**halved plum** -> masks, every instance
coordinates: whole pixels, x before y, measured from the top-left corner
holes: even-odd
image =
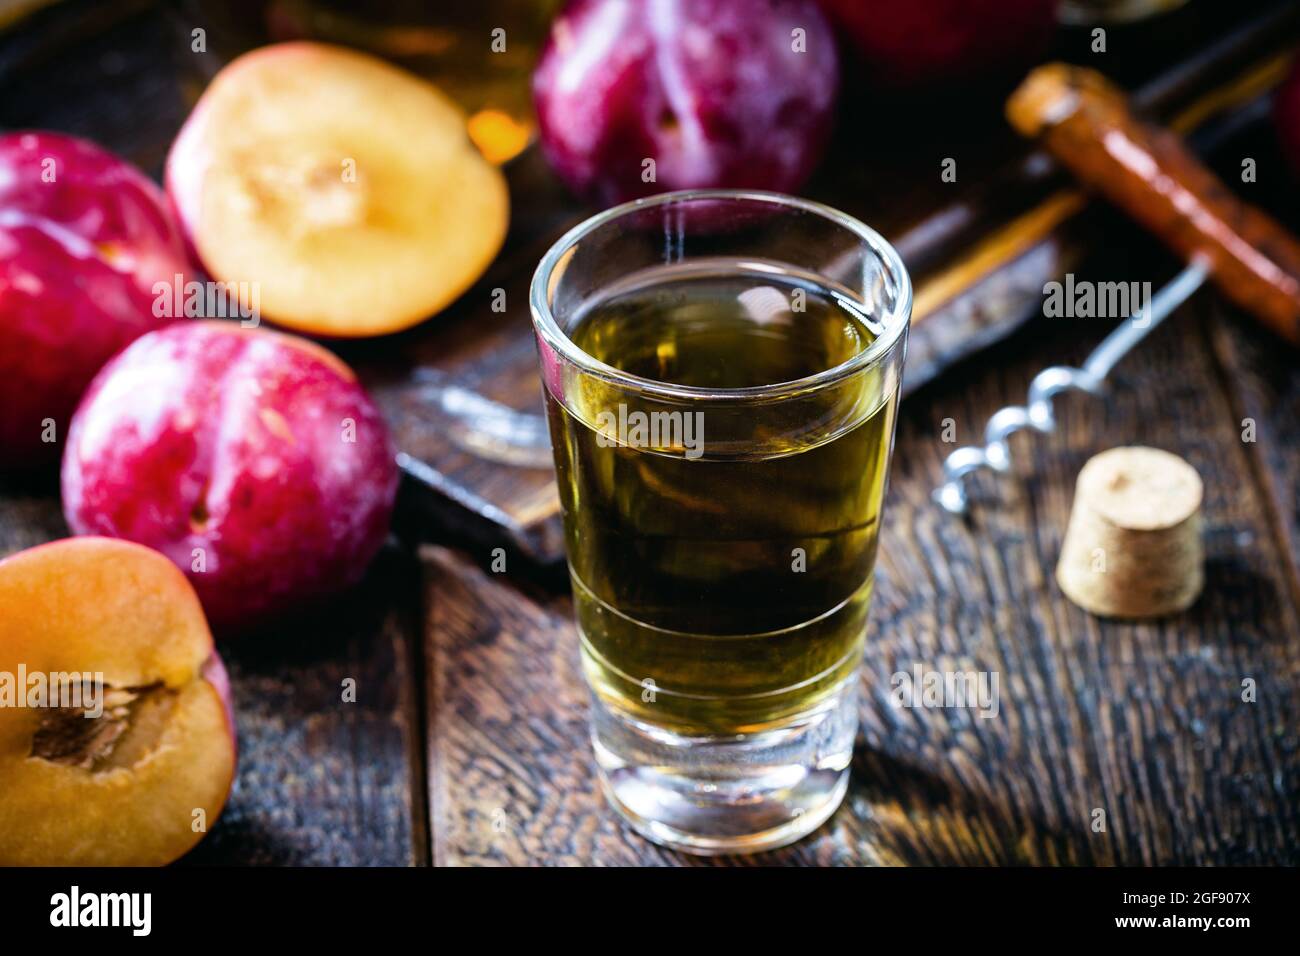
[[[236,59],[217,75],[188,118],[169,155],[164,183],[195,251],[215,280],[257,284],[263,317],[279,325],[322,336],[354,337],[389,333],[414,325],[450,304],[482,274],[504,241],[510,204],[504,178],[472,145],[460,110],[431,84],[369,55],[325,44],[294,42],[261,48]]]
[[[228,681],[195,592],[180,571],[162,555],[135,543],[88,536],[58,541],[0,560],[0,674],[8,676],[12,695],[18,674],[27,675],[29,691],[57,675],[101,674],[103,683],[96,707],[50,706],[27,692],[20,706],[0,706],[0,865],[162,865],[183,856],[217,822],[230,790],[237,761]],[[86,710],[103,710],[99,716],[86,716]]]

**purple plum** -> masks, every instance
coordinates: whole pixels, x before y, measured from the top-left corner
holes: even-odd
[[[1008,72],[1018,74],[1044,53],[1056,30],[1058,0],[819,0],[850,42],[863,55],[872,81],[890,88],[946,89],[989,75]]]
[[[348,366],[326,349],[305,339],[224,321],[185,321],[142,337],[109,362],[92,382],[73,418],[62,466],[62,498],[66,521],[74,533],[124,538],[156,549],[174,561],[189,577],[213,626],[233,633],[334,594],[359,580],[386,538],[399,478],[395,450],[382,415]]]
[[[21,132],[0,136],[0,469],[34,467],[55,462],[71,415],[83,391],[105,362],[134,339],[172,320],[154,315],[154,284],[190,272],[183,239],[159,188],[124,160],[88,142],[50,132]]]
[[[1300,59],[1296,59],[1288,76],[1278,88],[1274,96],[1274,119],[1278,136],[1284,153],[1297,178],[1300,178]]]
[[[542,150],[561,179],[579,195],[605,204],[679,188],[730,187],[794,191],[807,179],[821,157],[831,130],[839,77],[835,40],[826,18],[812,0],[576,0],[557,18],[533,79]]]

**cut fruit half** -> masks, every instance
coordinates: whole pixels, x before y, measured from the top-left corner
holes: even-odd
[[[183,856],[215,824],[228,796],[235,770],[235,740],[228,681],[194,591],[182,573],[165,556],[139,545],[107,538],[83,537],[53,542],[0,561],[0,725],[0,865],[162,865]]]
[[[371,56],[322,43],[294,42],[262,48],[233,61],[214,79],[185,124],[168,157],[166,187],[196,252],[214,279],[243,286],[265,318],[280,325],[318,335],[348,337],[384,334],[412,326],[450,304],[482,274],[503,243],[509,218],[509,194],[502,174],[473,147],[461,111],[431,84]]]

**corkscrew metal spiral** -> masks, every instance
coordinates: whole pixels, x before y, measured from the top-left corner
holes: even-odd
[[[968,506],[965,476],[984,467],[1003,474],[1010,470],[1011,460],[1007,437],[1027,427],[1044,434],[1054,431],[1053,398],[1070,389],[1101,395],[1106,377],[1121,359],[1203,284],[1210,272],[1208,260],[1197,257],[1152,297],[1149,303],[1110,333],[1088,357],[1081,367],[1055,366],[1042,371],[1031,381],[1026,406],[1006,406],[992,415],[986,426],[983,445],[958,448],[946,457],[943,468],[945,482],[933,492],[934,500],[950,513],[963,514]]]

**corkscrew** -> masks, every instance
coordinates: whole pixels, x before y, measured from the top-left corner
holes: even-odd
[[[932,495],[945,510],[960,515],[968,506],[965,476],[984,467],[1005,474],[1011,466],[1008,436],[1025,428],[1047,434],[1055,430],[1053,399],[1070,389],[1100,395],[1111,369],[1207,280],[1212,280],[1223,295],[1287,341],[1300,346],[1300,242],[1264,212],[1239,200],[1173,133],[1134,116],[1122,91],[1096,71],[1060,63],[1036,67],[1009,99],[1006,112],[1012,126],[1041,145],[1085,186],[1103,194],[1164,242],[1188,264],[1140,310],[1110,333],[1079,367],[1056,366],[1041,371],[1031,382],[1026,405],[1001,408],[987,422],[983,445],[958,448],[946,458],[943,469],[944,482]]]
[[[1106,378],[1115,365],[1199,288],[1210,274],[1210,264],[1207,258],[1198,256],[1175,277],[1158,291],[1144,307],[1112,331],[1085,360],[1081,367],[1053,366],[1038,373],[1031,382],[1026,405],[1004,407],[991,416],[985,428],[983,445],[958,448],[946,457],[943,468],[945,481],[933,494],[934,500],[950,513],[963,514],[968,506],[965,476],[984,467],[1003,474],[1010,470],[1011,456],[1007,440],[1013,433],[1028,428],[1044,434],[1055,430],[1053,402],[1056,395],[1072,390],[1098,395],[1102,394]]]

